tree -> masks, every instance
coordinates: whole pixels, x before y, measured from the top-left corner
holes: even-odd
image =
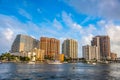
[[[44,57],[46,58],[44,59],[53,60],[54,57],[50,55],[45,55]]]
[[[30,61],[30,58],[28,57],[24,57],[20,56],[20,61]]]

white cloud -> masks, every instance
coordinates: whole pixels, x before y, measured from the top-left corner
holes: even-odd
[[[92,18],[90,17],[88,17],[84,19],[81,23],[82,24],[86,23],[87,22]]]
[[[107,34],[110,36],[111,44],[111,51],[117,53],[119,57],[120,55],[120,36],[119,38],[120,30],[120,25],[116,25],[112,23],[110,24],[111,23],[105,25]]]
[[[69,38],[77,39],[78,41],[79,47],[78,48],[79,52],[78,50],[79,54],[78,53],[79,57],[82,57],[82,46],[88,44],[90,44],[90,42],[92,38],[94,35],[93,34],[97,32],[97,30],[94,25],[90,24],[86,27],[82,26],[74,21],[72,18],[71,14],[70,13],[66,13],[64,10],[62,13],[62,19],[64,23],[69,29],[68,30],[64,35],[64,37]]]
[[[24,34],[33,36],[37,38],[38,40],[40,37],[41,36],[56,37],[62,34],[63,33],[59,34],[59,30],[63,28],[61,23],[56,19],[55,19],[51,22],[43,22],[39,24],[38,25],[30,21],[28,21],[25,23],[21,22],[19,19],[14,16],[9,16],[1,14],[0,15],[0,45],[1,43],[0,48],[0,53],[5,52],[10,50],[12,42],[13,42],[17,34]]]
[[[80,30],[82,29],[82,26],[76,23],[73,23],[73,28]]]
[[[60,21],[59,21],[55,18],[54,17],[53,21],[47,20],[43,22],[42,21],[39,25],[40,27],[40,31],[42,35],[42,36],[55,37],[59,36],[61,34],[59,34],[63,27],[63,26]]]
[[[92,37],[96,36],[97,35],[108,35],[110,36],[111,44],[111,52],[114,52],[118,54],[119,57],[120,55],[120,50],[119,52],[120,48],[120,37],[118,36],[120,33],[120,25],[117,25],[110,20],[111,21],[107,21],[103,20],[98,21],[96,25],[95,24],[93,25],[94,24],[90,24],[86,27],[82,26],[81,25],[76,23],[72,18],[73,17],[65,12],[63,12],[62,15],[63,22],[71,29],[67,32],[66,31],[66,35],[64,35],[64,36],[76,39],[80,39],[78,40],[79,42],[79,50],[80,48],[79,53],[80,53],[79,55],[80,57],[82,53],[81,49],[82,51],[82,46],[88,44],[90,45]],[[96,26],[98,27],[96,28],[95,26]],[[80,37],[82,38],[77,38]]]
[[[120,1],[118,0],[108,0],[110,1],[106,0],[88,0],[90,1],[86,0],[65,0],[64,2],[71,6],[72,8],[73,6],[73,10],[74,8],[77,12],[89,15],[90,16],[94,16],[98,17],[107,18],[109,20],[110,19],[112,19],[115,20],[113,19],[117,20],[115,19],[119,20],[120,18]]]
[[[19,34],[28,34],[29,32],[29,34],[33,32],[34,34],[35,32],[38,33],[38,31],[35,31],[39,29],[38,26],[31,22],[24,23],[20,22],[17,18],[13,16],[9,16],[1,14],[0,15],[0,45],[1,43],[0,48],[0,54],[2,52],[6,52],[10,50],[11,45],[14,40],[16,35]]]
[[[82,36],[81,43],[81,45],[88,45],[86,44],[91,45],[91,41],[94,36],[93,34],[87,34],[89,35]]]
[[[69,12],[69,14],[64,11],[62,13],[62,19],[66,26],[68,27],[76,33],[80,32],[79,33],[79,34],[84,35],[91,34],[89,33],[94,33],[96,30],[95,26],[91,24],[90,24],[86,27],[82,26],[74,21],[72,18],[71,14]],[[72,32],[71,33],[72,35]]]
[[[7,40],[11,40],[14,33],[11,29],[7,28],[3,33],[3,34]]]
[[[120,38],[116,36],[116,35],[120,34],[120,27],[119,25],[115,25],[112,21],[107,22],[103,20],[99,21],[96,25],[90,24],[87,26],[82,26],[75,21],[73,19],[71,14],[64,11],[63,11],[60,16],[61,16],[61,19],[57,20],[59,19],[55,18],[51,21],[42,22],[38,25],[30,21],[28,21],[25,23],[20,22],[16,17],[12,16],[8,16],[0,14],[0,45],[0,51],[6,51],[10,50],[11,45],[16,35],[17,34],[21,33],[22,34],[26,34],[31,35],[39,39],[41,35],[42,36],[55,37],[61,40],[61,45],[63,41],[63,40],[67,38],[72,38],[78,40],[79,46],[79,57],[81,57],[82,51],[82,46],[88,44],[90,44],[90,42],[93,36],[100,34],[108,34],[110,36],[111,42],[111,51],[120,54],[119,47],[120,49]],[[97,26],[98,26],[98,28],[94,27]]]
[[[0,30],[0,54],[1,52],[5,52],[9,51],[11,46],[10,47],[12,40],[15,38],[13,36],[14,32],[9,28],[5,28],[4,30]]]
[[[25,10],[20,8],[18,12],[20,12],[18,13],[30,20],[32,20],[32,16],[26,11]]]
[[[64,10],[62,13],[62,19],[66,26],[72,29],[78,30],[81,31],[82,27],[82,26],[73,21],[72,17],[70,13],[68,15]]]
[[[53,27],[58,28],[56,29],[61,30],[63,27],[61,23],[56,19],[54,19],[53,22]]]
[[[103,26],[103,28],[106,23],[106,21],[102,20],[101,20],[97,22],[97,25],[101,27]]]
[[[67,14],[64,10],[62,13],[62,19],[65,24],[69,27],[73,27],[73,22],[70,14]]]
[[[120,36],[119,38],[120,30],[120,25],[117,25],[111,21],[107,21],[101,20],[97,22],[97,26],[99,26],[97,30],[95,31],[97,31],[96,34],[103,35],[108,35],[110,37],[111,47],[111,52],[117,53],[119,57],[120,55],[120,50],[119,52],[120,48]]]

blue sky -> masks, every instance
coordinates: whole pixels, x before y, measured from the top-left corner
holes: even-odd
[[[59,0],[11,0],[13,1],[7,0],[0,0],[0,53],[6,52],[10,50],[11,45],[15,38],[17,34],[24,34],[29,35],[37,39],[38,39],[42,36],[50,37],[54,37],[60,40],[62,45],[63,40],[67,39],[65,38],[70,38],[75,39],[78,41],[79,45],[79,57],[83,56],[82,55],[82,50],[81,48],[83,45],[90,44],[91,38],[97,35],[109,35],[111,40],[111,52],[117,53],[119,57],[120,55],[120,36],[119,38],[120,30],[120,1],[118,0],[108,0]]]

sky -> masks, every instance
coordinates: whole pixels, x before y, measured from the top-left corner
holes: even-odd
[[[99,35],[107,35],[110,37],[111,45],[111,52],[117,53],[119,58],[120,56],[120,0],[70,0],[0,0],[0,54],[6,52],[8,52],[11,48],[11,46],[17,34],[25,34],[33,37],[39,40],[41,36],[48,37],[53,37],[59,39],[61,43],[61,45],[63,41],[68,38],[77,40],[79,45],[78,56],[82,58],[82,46],[85,45],[89,44],[90,46],[90,43],[93,37]]]

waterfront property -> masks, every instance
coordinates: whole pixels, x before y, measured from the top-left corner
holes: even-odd
[[[76,40],[72,39],[68,39],[64,40],[64,42],[62,44],[62,53],[66,56],[64,57],[72,58],[73,59],[78,58],[78,42]]]
[[[83,58],[85,58],[85,59],[90,61],[91,60],[96,59],[94,60],[105,61],[107,60],[108,61],[112,60],[116,60],[117,56],[115,53],[111,53],[110,46],[110,40],[109,36],[97,36],[93,37],[93,38],[91,42],[91,46],[87,45],[82,47]]]
[[[45,55],[48,56],[50,56],[54,58],[58,55],[60,54],[60,41],[54,38],[42,37],[40,39],[40,49],[44,50],[45,51]]]
[[[44,60],[44,55],[45,57],[44,53],[45,55],[44,50],[39,49],[35,48],[30,51],[28,52],[23,52],[15,53],[11,53],[12,55],[19,56],[26,57],[30,58],[31,61],[38,61],[43,62]]]
[[[115,53],[111,53],[111,60],[116,60],[117,58],[117,54]]]
[[[111,58],[110,53],[111,53],[110,44],[110,40],[109,36],[97,36],[93,37],[93,38],[91,42],[92,47],[93,46],[97,46],[99,48],[100,58],[102,60],[110,59]]]
[[[12,53],[19,52],[23,52],[24,51],[25,52],[30,51],[35,48],[39,48],[39,40],[37,40],[29,36],[21,34],[18,34],[15,39],[11,47],[11,51]]]
[[[83,59],[84,57],[87,61],[98,60],[99,61],[100,60],[100,56],[98,47],[96,46],[91,46],[87,45],[82,47]]]

